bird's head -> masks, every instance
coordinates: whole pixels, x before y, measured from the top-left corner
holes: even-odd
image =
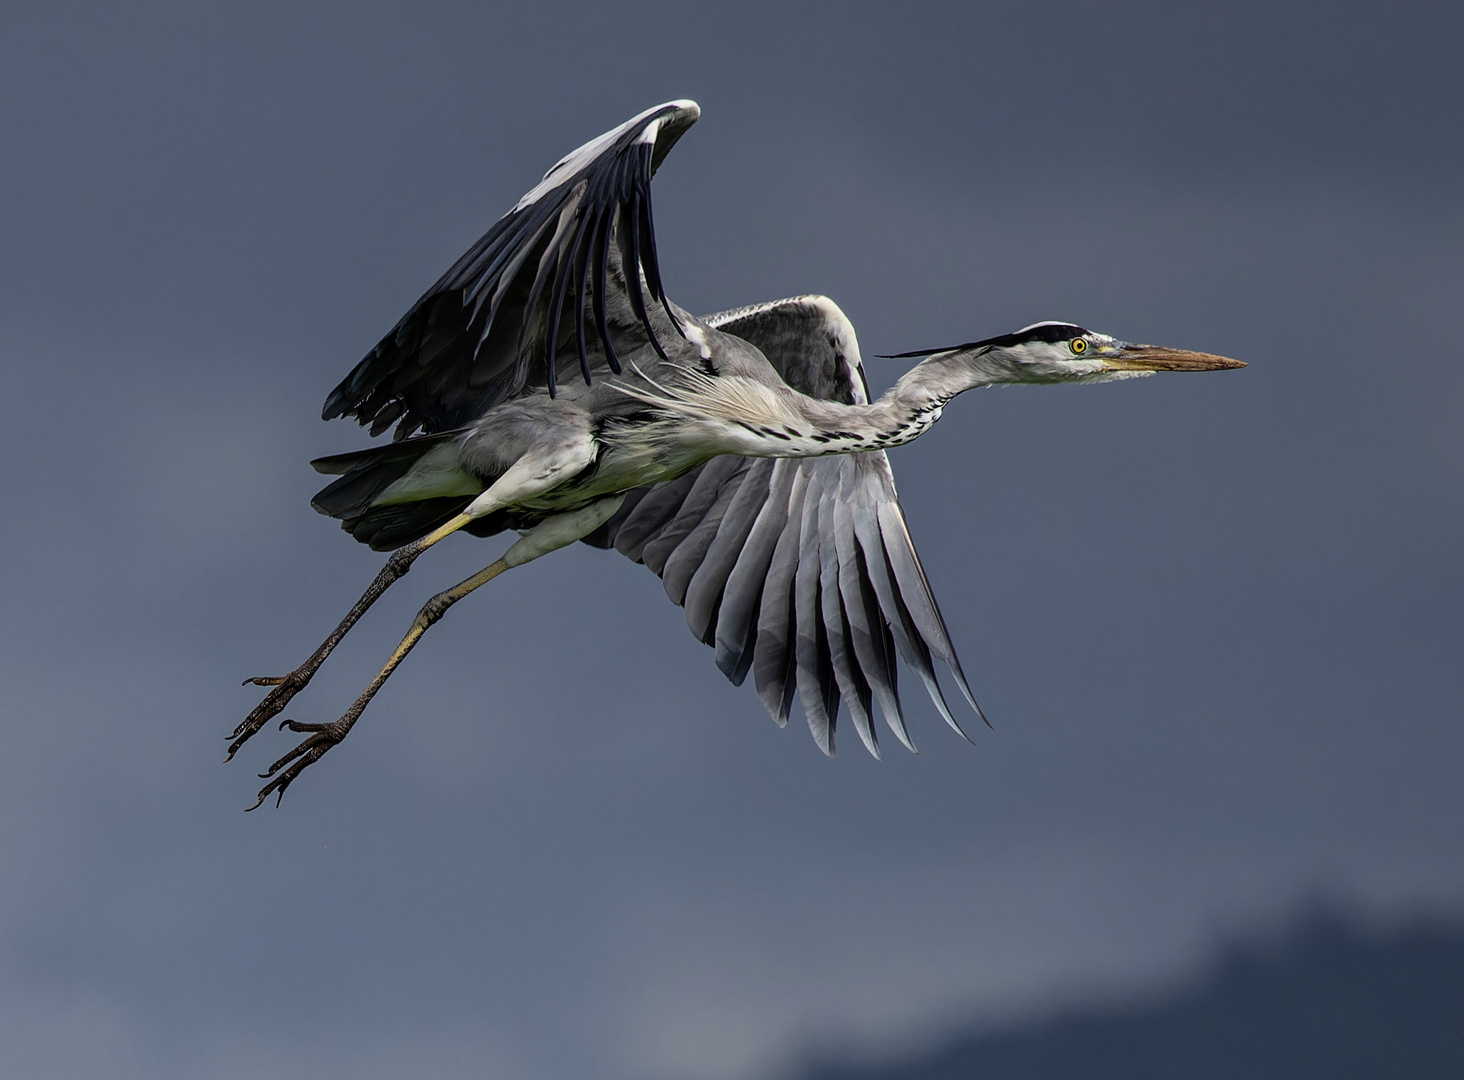
[[[1131,343],[1066,322],[1051,321],[1034,324],[1012,333],[944,349],[898,354],[907,357],[924,356],[949,368],[971,387],[1018,383],[1100,382],[1148,375],[1158,371],[1202,371],[1245,367],[1243,362],[1215,355],[1165,347]]]
[[[1148,375],[1160,371],[1201,371],[1245,367],[1243,362],[1216,355],[1166,347],[1131,343],[1069,323],[1052,321],[1035,324],[979,344],[985,346],[974,359],[1004,382],[1042,383],[1103,381]]]

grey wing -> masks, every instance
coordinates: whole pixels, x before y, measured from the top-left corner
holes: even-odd
[[[810,459],[720,457],[672,483],[630,492],[622,509],[591,542],[615,548],[661,575],[668,597],[684,607],[691,632],[714,649],[717,665],[737,685],[751,672],[759,695],[774,720],[784,725],[796,695],[818,745],[830,755],[841,700],[870,753],[879,754],[871,707],[876,699],[889,728],[912,751],[897,688],[897,656],[920,677],[941,715],[964,736],[939,687],[933,660],[944,661],[969,704],[979,712],[909,534],[885,453],[878,451]],[[705,317],[708,325],[757,344],[789,384],[802,391],[848,404],[869,400],[853,329],[835,304],[823,297],[801,297]]]
[[[547,387],[552,396],[563,373],[557,354],[572,323],[572,352],[587,383],[591,377],[591,353],[617,373],[621,371],[606,300],[627,307],[647,339],[661,352],[646,303],[660,303],[671,326],[680,327],[662,288],[652,222],[649,180],[665,155],[700,113],[694,102],[676,101],[650,109],[563,158],[442,277],[329,395],[322,412],[324,419],[353,415],[376,436],[397,421],[397,440],[421,428],[429,434],[459,427],[529,387]]]

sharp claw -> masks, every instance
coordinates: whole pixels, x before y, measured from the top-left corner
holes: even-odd
[[[267,798],[271,792],[277,795],[276,808],[281,805],[284,792],[304,769],[322,757],[339,739],[324,738],[318,733],[304,741],[283,758],[273,764],[268,772],[257,775],[270,781],[259,793],[258,801],[245,812],[257,809]],[[287,768],[276,777],[275,773],[288,764]],[[316,725],[323,729],[334,725]]]
[[[284,791],[295,777],[287,774],[278,778],[268,784],[259,792],[257,802],[245,811],[249,812],[261,806],[267,798],[269,794],[273,792],[277,794],[276,808],[280,806]]]
[[[274,687],[265,697],[235,729],[229,738],[233,741],[228,751],[230,759],[237,750],[263,727],[273,716],[277,715],[308,682],[313,669],[304,675],[298,670],[282,677],[258,677],[245,680],[244,685],[257,685]]]
[[[283,710],[295,694],[306,687],[319,667],[360,617],[390,585],[408,571],[420,552],[461,525],[464,519],[395,551],[368,589],[316,651],[299,667],[282,677],[254,677],[244,680],[244,685],[274,687],[234,731],[227,760],[231,760],[237,750]],[[269,778],[290,762],[296,762],[260,792],[256,809],[273,789],[281,793],[302,769],[315,761],[343,738],[375,690],[374,685],[336,725],[302,725],[285,720],[280,729],[315,732],[290,754],[276,762],[261,778]]]

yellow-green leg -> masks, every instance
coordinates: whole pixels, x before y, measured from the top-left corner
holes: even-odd
[[[418,556],[427,549],[475,519],[463,512],[429,534],[394,551],[370,586],[335,629],[305,662],[287,675],[279,677],[256,677],[245,680],[245,685],[270,686],[274,688],[232,733],[226,761],[231,760],[242,745],[283,709],[296,694],[305,687],[324,661],[360,618],[391,585],[407,573]]]
[[[510,547],[503,557],[456,585],[433,596],[418,612],[409,630],[384,666],[341,718],[329,724],[307,724],[285,719],[280,726],[310,736],[273,764],[260,778],[271,778],[250,810],[259,807],[271,792],[277,793],[277,806],[290,782],[344,738],[366,707],[427,630],[444,615],[453,604],[512,567],[519,566],[588,535],[616,513],[624,496],[614,496],[573,512],[549,518]]]
[[[262,778],[274,777],[258,794],[258,800],[251,810],[257,808],[271,792],[277,792],[277,806],[285,790],[301,771],[320,757],[332,746],[343,739],[375,695],[423,635],[455,602],[510,568],[502,558],[462,582],[434,596],[419,610],[408,632],[383,667],[342,717],[329,724],[310,724],[287,720],[282,722],[280,729],[312,734],[289,753],[272,764]],[[291,766],[277,777],[276,771],[287,765]]]

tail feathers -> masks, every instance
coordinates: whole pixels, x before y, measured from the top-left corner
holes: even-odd
[[[342,527],[356,539],[379,551],[392,550],[418,539],[452,519],[472,501],[472,496],[446,496],[405,503],[366,508],[361,513],[343,517]]]
[[[459,432],[447,432],[436,435],[409,439],[363,450],[321,458],[310,463],[318,472],[339,477],[315,495],[311,505],[322,514],[341,519],[343,529],[375,550],[390,550],[421,537],[451,519],[472,501],[472,495],[446,495],[381,506],[371,505],[391,485],[406,475],[422,456],[445,441],[455,438]]]
[[[369,510],[374,499],[393,483],[405,475],[421,456],[457,433],[444,433],[439,435],[406,440],[358,451],[316,459],[310,463],[318,472],[341,477],[318,492],[311,505],[320,513],[339,518],[359,516]]]
[[[389,462],[404,461],[409,465],[427,450],[459,435],[460,431],[451,431],[433,435],[413,438],[356,451],[317,458],[310,463],[317,472],[329,475],[342,475],[370,465],[381,465]]]
[[[392,550],[418,539],[451,520],[474,500],[474,494],[448,494],[377,506],[372,502],[393,483],[405,476],[422,456],[440,444],[462,434],[457,430],[429,436],[422,436],[359,451],[316,459],[310,463],[319,472],[340,477],[316,494],[311,505],[320,513],[340,519],[344,530],[374,550]],[[530,528],[543,518],[541,514],[502,510],[480,517],[464,527],[464,531],[479,537],[492,536],[506,529]]]

